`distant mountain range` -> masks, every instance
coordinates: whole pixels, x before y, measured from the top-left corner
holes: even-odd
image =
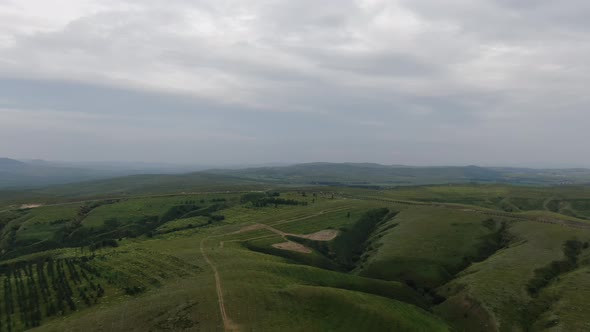
[[[205,170],[206,166],[178,166],[170,164],[114,163],[69,163],[51,162],[39,160],[21,161],[0,157],[0,189],[38,188],[47,186],[108,179],[109,184],[116,185],[117,181],[129,183],[130,179],[125,176],[142,174],[146,175],[134,180],[150,182],[157,177],[159,183],[164,184],[168,178],[160,174],[175,174],[173,178],[175,182],[182,182],[182,178],[193,179],[199,174],[215,175],[221,177],[246,180],[250,183],[257,182],[263,184],[377,186],[393,186],[475,182],[480,183],[504,183],[538,185],[581,184],[590,183],[590,169],[543,169],[459,166],[419,167],[395,165],[384,165],[369,163],[310,163],[285,166],[277,166],[231,169],[211,169]]]
[[[337,185],[354,185],[358,186],[369,185],[392,186],[475,182],[480,183],[503,183],[541,185],[576,184],[583,184],[590,183],[590,169],[536,169],[468,166],[441,166],[419,167],[395,165],[391,166],[368,163],[308,163],[282,167],[266,167],[235,170],[210,170],[206,172],[263,181],[268,181],[280,183],[302,184]]]
[[[24,162],[6,158],[0,158],[0,188],[38,187],[56,184],[70,183],[89,180],[102,179],[130,174],[129,173],[121,172],[100,170],[81,168],[47,165],[31,162]]]

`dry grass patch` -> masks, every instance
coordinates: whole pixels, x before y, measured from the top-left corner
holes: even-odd
[[[285,250],[297,252],[308,254],[312,253],[312,250],[298,243],[290,241],[289,241],[281,243],[273,244],[272,247],[283,250]]]

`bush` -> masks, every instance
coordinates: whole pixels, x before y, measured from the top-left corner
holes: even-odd
[[[210,220],[215,221],[222,221],[226,218],[225,217],[224,215],[211,215],[210,218]]]
[[[240,203],[243,204],[250,202],[255,202],[268,196],[264,193],[246,193],[240,197]]]
[[[535,270],[535,276],[529,282],[527,286],[527,290],[531,296],[536,296],[545,287],[562,274],[569,272],[577,268],[577,261],[583,245],[582,243],[576,240],[569,240],[564,243],[563,251],[566,258],[565,260],[555,261],[551,262],[548,266]]]
[[[190,212],[200,209],[201,208],[195,205],[177,205],[179,206],[174,206],[169,209],[160,219],[160,222],[163,223],[180,218]]]

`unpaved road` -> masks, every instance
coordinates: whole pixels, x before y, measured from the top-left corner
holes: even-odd
[[[204,242],[209,238],[205,238],[200,241],[200,251],[203,257],[207,263],[211,268],[213,270],[215,279],[216,289],[220,311],[225,331],[239,331],[238,326],[228,317],[224,303],[223,290],[219,274],[217,268],[211,261],[207,255],[204,248]]]

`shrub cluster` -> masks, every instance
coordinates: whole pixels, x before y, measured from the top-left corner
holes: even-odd
[[[588,246],[577,240],[569,240],[564,243],[563,252],[566,259],[551,262],[550,264],[535,271],[535,276],[528,282],[527,289],[531,296],[537,296],[541,290],[554,280],[560,275],[572,271],[578,267],[578,257],[583,249]]]

